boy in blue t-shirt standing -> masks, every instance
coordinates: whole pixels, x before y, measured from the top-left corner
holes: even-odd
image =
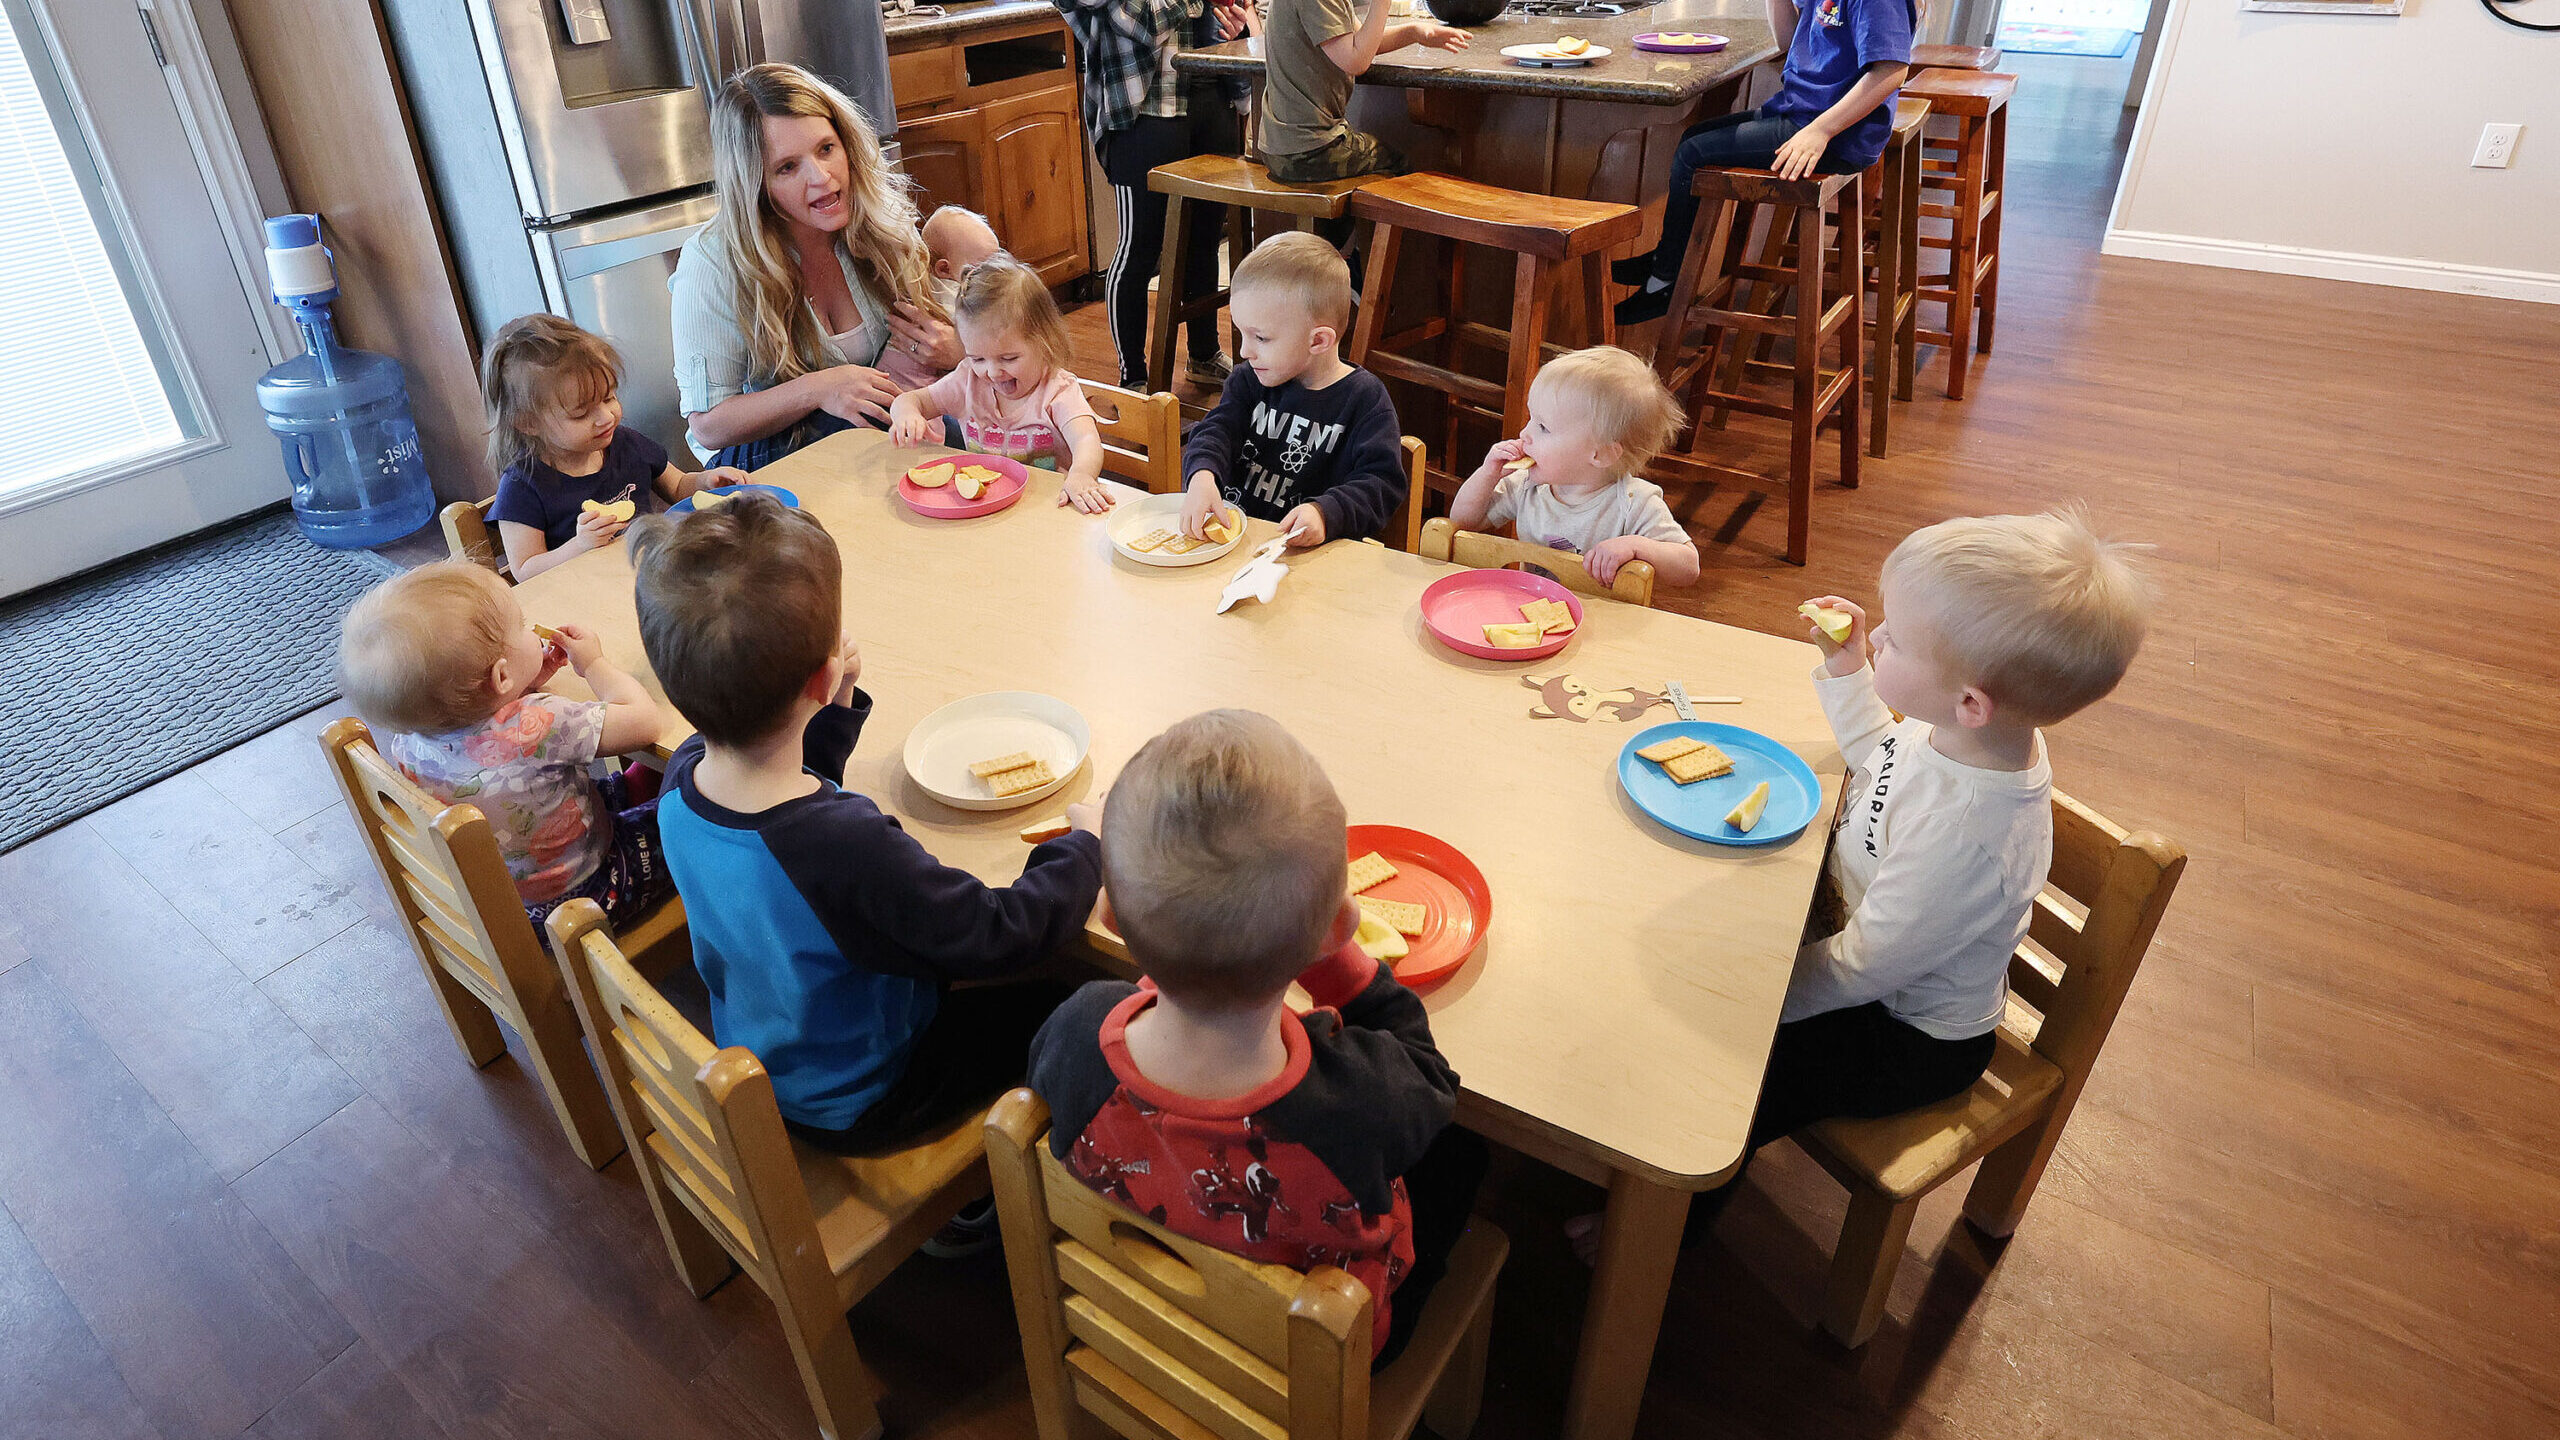
[[[1614,262],[1611,273],[1619,283],[1644,287],[1616,307],[1617,324],[1632,325],[1662,318],[1695,222],[1699,204],[1690,187],[1699,169],[1769,168],[1790,181],[1814,172],[1857,173],[1877,162],[1891,133],[1893,101],[1908,73],[1916,18],[1912,0],[1816,0],[1801,12],[1794,0],[1766,0],[1772,33],[1790,36],[1778,92],[1760,108],[1721,117],[1689,129],[1675,154],[1661,237],[1652,253]]]

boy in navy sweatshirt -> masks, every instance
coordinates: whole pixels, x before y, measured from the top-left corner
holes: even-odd
[[[668,763],[659,804],[665,859],[686,902],[696,964],[708,989],[715,1041],[752,1049],[767,1068],[785,1124],[812,1143],[849,1155],[890,1150],[944,1127],[1020,1081],[1030,1038],[1065,992],[1060,985],[1017,984],[947,991],[948,982],[1011,976],[1051,956],[1080,931],[1100,888],[1099,848],[1087,807],[1070,807],[1078,828],[1033,850],[1017,883],[1000,889],[940,863],[867,797],[840,788],[844,767],[873,702],[857,685],[860,654],[839,628],[842,568],[833,539],[806,513],[753,494],[678,521],[648,516],[631,529],[638,614],[645,650],[671,704],[697,727]]]
[[[1292,548],[1314,547],[1334,538],[1367,538],[1387,524],[1408,488],[1394,404],[1377,376],[1341,360],[1337,347],[1351,309],[1350,271],[1338,251],[1313,234],[1290,231],[1259,244],[1233,272],[1229,310],[1240,339],[1238,364],[1227,378],[1219,402],[1185,437],[1183,464],[1189,478],[1182,515],[1184,532],[1196,540],[1229,504],[1295,532]]]
[[[1113,920],[1147,979],[1137,985],[1095,981],[1058,1009],[1034,1042],[1030,1083],[1052,1109],[1051,1149],[1083,1183],[1176,1232],[1268,1264],[1341,1267],[1366,1285],[1374,1301],[1373,1353],[1382,1364],[1402,1346],[1465,1223],[1488,1158],[1482,1142],[1450,1125],[1459,1079],[1435,1047],[1422,1001],[1353,942],[1358,906],[1346,893],[1345,810],[1319,763],[1274,720],[1251,711],[1217,710],[1187,718],[1144,746],[1114,782],[1102,839]],[[1320,1008],[1301,1017],[1284,1000],[1294,978]]]

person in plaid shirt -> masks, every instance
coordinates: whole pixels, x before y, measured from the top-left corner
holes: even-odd
[[[1120,245],[1106,278],[1106,299],[1122,387],[1146,389],[1147,293],[1159,267],[1169,198],[1146,187],[1150,169],[1191,155],[1241,153],[1238,103],[1246,92],[1241,81],[1181,76],[1173,59],[1182,48],[1210,45],[1258,30],[1259,22],[1250,4],[1207,0],[1053,0],[1075,35],[1080,53],[1086,127],[1105,175],[1115,189]],[[1186,300],[1215,288],[1218,248],[1225,229],[1224,206],[1205,206],[1194,216],[1185,267]],[[1190,322],[1188,379],[1213,388],[1222,385],[1231,364],[1220,351],[1214,318]]]

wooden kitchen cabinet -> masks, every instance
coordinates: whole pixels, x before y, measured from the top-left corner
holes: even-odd
[[[905,173],[916,183],[921,210],[952,203],[983,213],[1007,248],[1055,287],[1090,272],[1085,155],[1072,42],[1054,10],[1039,4],[952,5],[960,23],[901,27],[893,17],[889,36],[891,76]]]

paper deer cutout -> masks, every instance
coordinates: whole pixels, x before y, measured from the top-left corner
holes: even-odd
[[[1525,675],[1521,684],[1540,693],[1541,700],[1528,711],[1533,719],[1565,719],[1584,724],[1596,720],[1628,722],[1637,720],[1668,700],[1664,693],[1633,688],[1599,689],[1579,677],[1567,674],[1551,676]]]

